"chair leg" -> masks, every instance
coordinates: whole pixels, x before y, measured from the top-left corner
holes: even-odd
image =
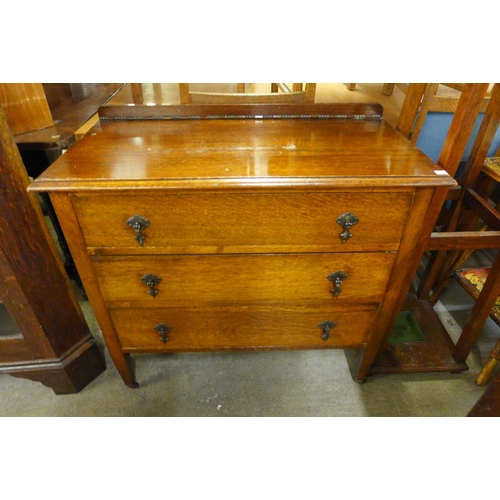
[[[478,376],[476,380],[477,384],[481,386],[485,385],[489,378],[492,372],[500,360],[500,340],[491,352],[489,357]]]

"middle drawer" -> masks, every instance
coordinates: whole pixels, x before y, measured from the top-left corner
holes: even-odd
[[[109,307],[181,307],[197,305],[220,305],[228,303],[323,300],[329,298],[333,301],[381,302],[395,257],[395,252],[378,252],[374,253],[341,253],[249,255],[234,254],[216,255],[91,257],[103,296]]]

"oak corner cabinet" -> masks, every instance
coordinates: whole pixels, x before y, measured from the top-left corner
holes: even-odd
[[[159,116],[162,107],[124,108],[122,117],[101,115],[102,124],[71,148],[31,185],[32,190],[49,193],[111,356],[126,385],[137,386],[129,355],[136,353],[255,350],[260,349],[358,349],[354,380],[363,381],[392,328],[410,285],[446,193],[455,182],[418,149],[374,113],[367,115],[351,105],[309,105],[294,108],[296,115],[269,107],[250,114],[226,109],[227,116],[206,114],[180,116],[179,106],[172,111],[175,116]]]
[[[78,393],[106,369],[105,361],[87,324],[45,221],[38,200],[27,192],[29,179],[13,137],[7,125],[5,114],[0,105],[0,372],[40,382],[49,387],[57,394]]]

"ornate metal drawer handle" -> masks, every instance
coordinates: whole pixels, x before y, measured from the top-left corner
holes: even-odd
[[[329,320],[324,321],[318,325],[318,327],[323,329],[323,332],[321,336],[324,341],[328,340],[330,337],[330,333],[331,329],[338,325],[334,322]]]
[[[135,239],[142,247],[145,237],[140,232],[150,225],[150,221],[144,217],[140,215],[134,215],[127,220],[127,224],[134,229],[136,234]]]
[[[344,231],[339,235],[344,243],[353,236],[350,232],[351,227],[359,222],[359,219],[353,214],[349,212],[341,215],[336,219],[337,224],[343,227]]]
[[[347,274],[346,274],[339,270],[327,276],[327,279],[331,281],[335,286],[331,291],[334,296],[338,297],[341,292],[342,294],[342,291],[340,287],[343,281],[348,278]]]
[[[160,342],[165,343],[169,340],[167,336],[167,333],[171,331],[172,329],[173,328],[169,325],[162,323],[160,323],[153,328],[160,333]]]
[[[158,276],[151,273],[148,273],[141,278],[141,281],[146,284],[149,288],[148,293],[154,298],[155,298],[158,292],[154,287],[162,281],[162,278]]]

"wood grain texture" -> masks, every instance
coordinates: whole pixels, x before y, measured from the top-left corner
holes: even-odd
[[[437,163],[447,171],[452,176],[454,177],[466,147],[469,137],[481,108],[482,102],[488,88],[488,84],[475,84],[469,83],[465,84],[455,112],[444,144]]]
[[[107,247],[136,248],[140,246],[135,239],[135,232],[126,222],[132,216],[138,214],[152,222],[142,233],[145,238],[143,248],[157,247],[158,252],[180,253],[176,248],[191,247],[206,248],[205,252],[210,252],[212,246],[218,252],[224,252],[227,247],[251,247],[256,252],[266,252],[266,246],[280,246],[285,252],[289,246],[322,246],[330,251],[397,249],[405,217],[413,199],[413,193],[380,193],[360,192],[356,193],[280,194],[261,195],[253,194],[224,194],[172,195],[152,192],[148,194],[92,196],[78,194],[71,197],[87,247]],[[337,218],[347,212],[355,214],[360,221],[350,230],[353,235],[345,244],[341,240],[342,226],[336,223]]]
[[[425,242],[444,200],[445,191],[427,188],[418,190],[411,210],[406,221],[400,247],[394,263],[385,293],[385,298],[373,326],[373,334],[365,352],[361,358],[358,373],[358,381],[364,380],[377,355],[381,352],[387,343],[412,282],[425,247]]]
[[[428,84],[424,83],[419,83],[415,84],[411,84],[406,93],[405,97],[396,128],[406,137],[409,138],[413,129],[415,118],[417,115],[423,95],[426,89]],[[385,92],[389,91],[386,87]]]
[[[453,185],[448,177],[434,173],[435,164],[423,153],[388,125],[370,121],[272,120],[176,120],[170,121],[109,122],[80,140],[35,181],[32,190],[106,190],[111,188],[132,190],[165,188],[203,191],[211,188],[218,190],[266,190],[272,186],[288,190],[328,190],[334,188],[366,187],[375,189],[385,186],[397,187],[421,185]]]
[[[0,354],[0,372],[14,374],[47,383],[57,394],[78,392],[105,369],[105,364],[83,315],[44,219],[39,202],[32,193],[27,192],[29,181],[13,137],[8,128],[4,113],[0,107],[0,294],[23,337],[0,342],[0,349],[4,348],[6,352]]]
[[[65,272],[53,240],[44,219],[39,202],[32,193],[26,193],[30,183],[13,138],[7,128],[0,128],[0,211],[1,215],[0,234],[0,243],[5,259],[16,278],[38,321],[37,331],[27,330],[25,334],[30,336],[30,344],[39,346],[46,355],[62,355],[77,341],[89,335],[89,330],[73,291],[72,286]]]
[[[287,301],[299,304],[317,300],[330,300],[332,308],[343,303],[381,302],[396,252],[338,254],[242,255],[179,256],[163,257],[155,256],[94,258],[93,263],[102,294],[110,307],[188,307],[193,304],[206,305],[218,305],[257,302]],[[331,292],[335,285],[326,277],[339,269],[347,275],[340,288],[341,292],[337,298]],[[155,288],[158,292],[155,298],[148,293],[149,287],[141,281],[142,277],[151,272],[163,279]]]
[[[128,353],[247,349],[357,348],[367,357],[358,373],[358,381],[366,376],[403,301],[447,188],[455,183],[399,133],[379,120],[253,119],[109,121],[80,141],[44,173],[29,189],[49,192],[111,354],[126,384],[135,380]],[[337,216],[353,212],[360,220],[351,228],[352,238],[342,244]],[[141,247],[126,219],[138,213],[152,222],[142,233],[146,239]],[[332,297],[328,273],[341,269],[349,275],[338,298]],[[162,277],[156,299],[149,296],[140,275],[151,272]],[[323,341],[319,324],[326,319],[337,322],[329,340]],[[164,345],[154,326],[163,322],[173,327]]]
[[[371,323],[377,311],[377,307],[330,311],[327,303],[314,306],[302,306],[274,303],[267,306],[261,306],[250,304],[246,306],[210,308],[192,307],[188,309],[169,308],[165,309],[118,309],[111,312],[124,351],[137,352],[219,350],[273,348],[277,349],[361,347],[367,341]],[[167,335],[169,340],[164,345],[159,339],[159,333],[153,328],[160,323],[165,323],[172,326],[172,331]],[[325,341],[321,337],[323,330],[317,325],[328,319],[338,324],[331,330],[331,337]]]
[[[54,122],[51,126],[38,130],[16,134],[15,139],[20,151],[45,151],[53,149],[61,150],[69,147],[75,140],[75,134],[97,111],[101,105],[105,103],[118,92],[124,84],[110,83],[43,83],[43,90]]]
[[[12,134],[18,134],[37,130],[53,126],[54,122],[51,113],[45,94],[45,92],[41,83],[0,83],[0,104],[4,110],[8,124]]]

